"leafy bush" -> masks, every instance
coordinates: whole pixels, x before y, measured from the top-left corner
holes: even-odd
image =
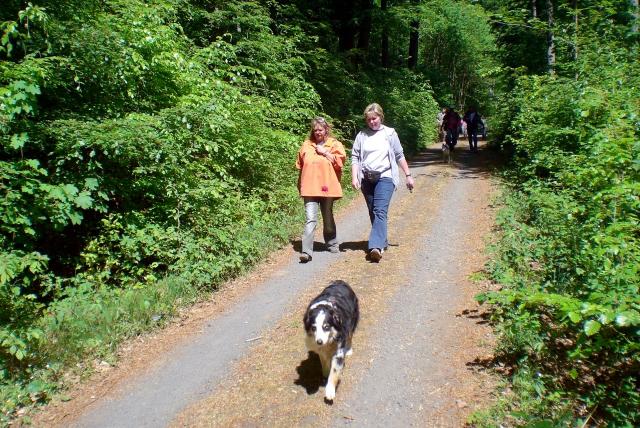
[[[362,123],[362,110],[374,100],[384,105],[388,123],[397,129],[408,154],[416,151],[435,139],[436,105],[430,84],[410,71],[393,68],[382,73],[376,64],[361,68],[352,58],[366,58],[354,52],[336,53],[328,19],[311,28],[297,13],[304,7],[294,2],[143,0],[40,0],[38,6],[7,0],[0,11],[0,117],[0,301],[0,397],[3,423],[11,418],[18,407],[43,402],[64,383],[62,374],[77,362],[96,357],[109,358],[119,342],[166,320],[178,307],[217,287],[220,282],[241,272],[298,231],[302,213],[296,187],[295,155],[312,117],[323,113],[335,122],[337,134],[347,144]],[[351,182],[347,167],[342,183]],[[395,20],[406,28],[407,20]]]
[[[14,11],[19,20],[4,22],[0,54],[0,173],[4,198],[0,204],[0,306],[0,372],[6,416],[19,405],[45,399],[56,384],[54,372],[92,353],[108,353],[120,340],[151,326],[154,313],[170,314],[184,297],[215,288],[219,282],[241,271],[289,237],[296,193],[293,160],[308,120],[319,107],[319,97],[303,77],[306,64],[298,59],[294,41],[271,33],[267,11],[257,4],[225,1],[210,11],[182,1],[85,3],[72,0]],[[240,15],[246,27],[231,36],[225,31],[198,46],[191,38],[189,23],[197,17],[215,18],[221,14]]]
[[[501,291],[487,293],[479,298],[495,305],[501,357],[514,364],[515,375],[540,385],[534,396],[548,398],[535,414],[518,420],[546,418],[557,421],[565,420],[568,401],[575,418],[585,421],[589,418],[616,426],[634,425],[640,420],[640,397],[637,373],[640,368],[640,250],[638,213],[640,206],[640,142],[639,101],[633,92],[640,82],[637,63],[628,60],[627,53],[601,47],[591,55],[586,52],[583,67],[589,71],[589,79],[576,80],[557,77],[524,77],[520,79],[514,99],[516,112],[509,125],[509,139],[515,150],[514,164],[509,177],[515,181],[499,219],[501,234],[491,268],[495,279],[505,286]]]

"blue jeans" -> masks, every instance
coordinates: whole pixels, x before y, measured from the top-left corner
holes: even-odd
[[[470,150],[477,150],[478,141],[478,130],[476,129],[472,130],[468,129],[468,137]]]
[[[333,206],[334,198],[328,197],[303,197],[304,201],[306,220],[302,238],[302,252],[312,256],[313,251],[314,235],[317,224],[318,218],[318,207],[322,213],[323,227],[323,236],[327,247],[337,247],[338,243],[337,238],[336,225],[333,214]]]
[[[387,227],[388,211],[391,198],[395,189],[392,178],[380,178],[377,183],[373,184],[363,178],[361,188],[367,205],[372,226],[369,237],[368,246],[369,250],[375,248],[383,249],[387,247],[388,243],[387,234]]]
[[[446,129],[445,141],[451,150],[452,151],[457,144],[457,140],[459,135],[457,129]]]

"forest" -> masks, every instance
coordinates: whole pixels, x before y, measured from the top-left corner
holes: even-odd
[[[313,117],[324,116],[334,125],[335,134],[349,145],[361,124],[362,109],[373,100],[385,106],[385,120],[397,129],[407,154],[415,154],[438,139],[436,116],[442,106],[477,107],[487,119],[491,149],[505,160],[499,176],[503,186],[486,275],[500,287],[476,297],[490,308],[497,339],[494,367],[502,367],[503,384],[492,407],[472,415],[472,426],[640,426],[640,230],[638,222],[640,203],[640,25],[638,0],[81,0],[2,0],[0,14],[0,421],[10,423],[24,408],[42,405],[65,390],[70,373],[82,377],[95,357],[109,361],[124,340],[166,324],[177,311],[215,290],[224,281],[240,274],[297,234],[302,215],[296,186],[295,155]]]

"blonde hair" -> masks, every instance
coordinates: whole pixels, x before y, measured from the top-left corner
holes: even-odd
[[[370,115],[374,114],[380,117],[382,122],[384,119],[384,113],[382,108],[379,104],[375,103],[372,103],[367,106],[364,111],[364,119],[366,120]]]
[[[315,141],[314,130],[315,126],[318,125],[322,126],[326,131],[327,133],[327,138],[333,136],[331,130],[332,129],[330,124],[324,118],[320,117],[315,117],[317,118],[312,119],[310,125],[310,129],[309,140],[311,141]]]

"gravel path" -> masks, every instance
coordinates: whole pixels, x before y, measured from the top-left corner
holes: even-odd
[[[354,392],[340,407],[349,418],[339,417],[331,425],[350,425],[357,420],[359,426],[373,427],[408,426],[423,426],[426,419],[431,426],[459,426],[458,406],[453,403],[451,394],[432,394],[445,386],[449,388],[455,376],[455,368],[449,364],[449,355],[465,322],[459,318],[452,302],[461,302],[465,297],[460,282],[464,281],[463,272],[466,252],[476,250],[468,247],[466,240],[473,232],[476,205],[468,203],[477,190],[475,180],[466,180],[457,172],[447,184],[442,196],[437,216],[415,237],[413,269],[409,270],[405,285],[391,297],[389,314],[379,322],[379,336],[384,337],[384,346],[373,355],[374,362],[363,378],[359,380]]]
[[[442,165],[437,145],[432,147],[410,163],[417,181],[414,193],[402,189],[393,196],[389,226],[391,246],[378,265],[364,260],[369,223],[362,197],[340,210],[338,222],[342,253],[315,252],[312,263],[300,264],[292,247],[281,251],[249,275],[226,286],[209,301],[184,314],[181,320],[164,331],[143,339],[123,350],[119,367],[106,369],[71,393],[72,401],[54,403],[35,419],[36,425],[90,427],[228,426],[318,426],[341,425],[368,426],[462,426],[469,413],[489,400],[491,379],[473,364],[490,353],[491,332],[478,316],[478,309],[473,298],[479,287],[468,280],[469,274],[482,269],[484,240],[492,225],[492,211],[489,206],[492,189],[487,166],[491,156],[483,149],[478,155],[461,149],[454,165]],[[348,359],[334,405],[324,404],[318,360],[304,351],[301,322],[302,312],[309,300],[332,279],[344,279],[352,285],[361,300],[362,321],[354,338],[354,355]]]

